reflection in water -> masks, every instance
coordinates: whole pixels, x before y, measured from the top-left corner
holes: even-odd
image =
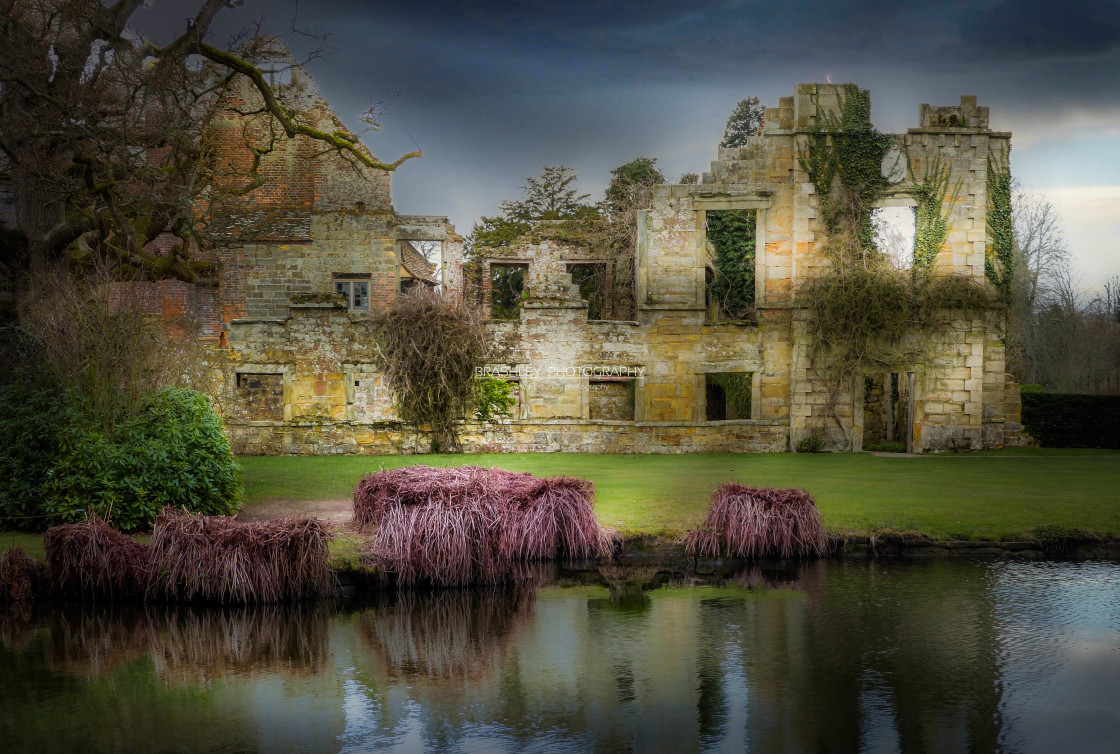
[[[595,571],[567,570],[562,586],[391,593],[350,609],[269,606],[234,610],[140,606],[0,614],[0,728],[15,750],[104,749],[484,751],[1047,751],[1076,740],[1079,750],[1109,751],[1120,731],[1120,567],[1113,563],[901,562],[818,563],[754,568],[737,574],[702,575],[656,568],[603,567],[598,585],[584,583]]]
[[[507,651],[517,630],[531,620],[535,591],[531,585],[518,586],[394,592],[383,596],[376,604],[360,614],[358,624],[360,637],[385,674],[392,678],[474,681],[495,677],[505,660]]]
[[[643,611],[649,609],[651,602],[646,590],[655,587],[655,582],[661,572],[659,565],[639,565],[601,564],[597,570],[599,575],[607,584],[610,594],[609,604],[622,611]]]
[[[264,671],[307,676],[318,674],[327,660],[329,625],[333,611],[328,604],[299,603],[288,605],[237,606],[222,610],[174,605],[125,603],[114,605],[110,603],[91,606],[68,605],[50,610],[45,616],[44,655],[48,667],[67,674],[100,677],[122,664],[146,657],[164,683],[206,683],[220,677]]]

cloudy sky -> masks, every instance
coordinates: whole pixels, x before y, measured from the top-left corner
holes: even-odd
[[[872,91],[873,121],[882,132],[899,132],[917,124],[919,104],[957,104],[961,94],[974,94],[991,109],[992,129],[1013,131],[1012,170],[1024,187],[1043,193],[1059,209],[1076,273],[1087,287],[1120,272],[1120,0],[979,0],[911,5],[898,0],[753,2],[749,0],[648,0],[482,1],[248,0],[224,12],[210,39],[224,43],[236,29],[258,23],[269,33],[326,32],[333,53],[309,64],[322,92],[345,122],[359,129],[358,115],[375,102],[384,102],[383,129],[363,141],[386,161],[419,147],[425,155],[402,166],[393,178],[394,205],[401,213],[447,215],[465,235],[480,215],[496,213],[499,200],[519,197],[525,176],[537,175],[544,164],[566,164],[579,172],[582,190],[599,199],[611,169],[640,155],[656,156],[667,177],[708,169],[729,113],[739,99],[753,94],[771,106],[800,82],[854,82]],[[165,0],[135,17],[153,29],[181,28],[199,0]],[[307,45],[299,34],[287,40],[296,50]]]

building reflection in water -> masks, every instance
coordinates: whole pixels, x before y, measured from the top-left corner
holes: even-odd
[[[1120,567],[1112,563],[860,562],[759,565],[736,573],[641,567],[570,568],[513,587],[383,593],[366,604],[214,609],[159,606],[9,607],[0,612],[0,723],[17,750],[146,748],[153,741],[187,741],[193,748],[338,750],[687,751],[1029,750],[1040,741],[1108,745],[1120,734],[1120,636]]]

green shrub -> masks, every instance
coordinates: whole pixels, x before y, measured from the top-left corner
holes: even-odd
[[[819,453],[823,451],[823,439],[821,435],[816,432],[802,439],[798,444],[797,449],[797,453]]]
[[[4,524],[20,528],[38,528],[83,519],[89,510],[127,532],[146,528],[164,505],[210,515],[228,514],[237,509],[239,493],[238,470],[219,420],[205,396],[191,390],[165,389],[144,395],[135,411],[121,416],[109,427],[93,418],[76,391],[64,391],[46,382],[42,388],[25,381],[0,388],[0,436],[5,442],[0,451],[0,468],[6,475],[0,516],[11,519]]]
[[[45,488],[45,510],[63,521],[81,519],[88,508],[126,532],[146,528],[164,506],[210,515],[230,514],[237,508],[239,473],[219,420],[205,396],[194,391],[172,388],[146,395],[137,413],[119,422],[109,434],[94,426],[69,423],[58,437],[59,457]]]
[[[879,443],[872,443],[864,446],[863,450],[870,452],[879,452],[902,453],[906,453],[906,444],[899,442],[883,442]]]
[[[55,456],[56,437],[69,412],[69,402],[62,397],[62,389],[46,370],[35,370],[0,386],[0,521],[4,527],[26,529],[47,526],[41,508],[44,498],[43,487],[49,477]]]
[[[514,407],[517,401],[512,394],[512,386],[509,381],[491,376],[485,376],[476,380],[476,394],[475,417],[478,421],[491,422],[503,417],[508,417],[511,413],[510,409]]]
[[[1079,447],[1120,449],[1120,395],[1090,395],[1051,393],[1025,391],[1021,393],[1022,403],[1022,421],[1029,434],[1043,447]]]

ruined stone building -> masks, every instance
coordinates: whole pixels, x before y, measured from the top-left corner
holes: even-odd
[[[640,212],[633,268],[574,244],[534,234],[479,261],[484,289],[481,299],[497,350],[486,371],[513,381],[518,404],[507,421],[462,427],[463,445],[472,451],[723,452],[793,450],[804,439],[819,436],[826,448],[859,450],[865,442],[895,439],[918,452],[993,447],[1018,442],[1018,392],[1005,373],[1003,308],[946,310],[920,351],[851,377],[839,393],[826,387],[800,292],[805,281],[828,272],[819,199],[805,167],[805,150],[821,118],[840,111],[838,86],[804,84],[766,113],[765,126],[745,147],[723,149],[698,184],[656,186],[650,208]],[[426,452],[424,433],[401,425],[375,365],[370,316],[412,284],[441,284],[444,296],[463,293],[463,243],[445,218],[399,216],[392,208],[387,171],[362,171],[295,139],[278,145],[261,163],[268,181],[213,215],[214,232],[225,234],[218,279],[211,284],[153,283],[148,293],[167,312],[189,312],[212,343],[217,403],[239,454]],[[987,109],[965,96],[957,106],[921,108],[919,125],[896,137],[882,173],[890,185],[879,204],[912,207],[914,177],[936,161],[958,189],[947,206],[948,233],[929,270],[932,276],[952,274],[985,281],[989,164],[1007,164],[1010,135],[989,130]],[[721,317],[709,296],[714,264],[708,233],[710,215],[747,210],[755,223],[753,313],[735,320]],[[586,282],[595,276],[609,287],[620,276],[633,276],[633,312],[587,294]],[[240,122],[215,123],[224,160],[248,160]],[[324,122],[337,121],[305,79],[309,105]],[[439,246],[439,272],[415,249],[416,242]]]
[[[496,252],[484,262],[483,281],[488,285],[520,267],[527,294],[516,320],[491,322],[505,369],[518,374],[520,407],[518,421],[480,437],[482,446],[503,449],[573,450],[599,448],[620,452],[787,450],[816,434],[827,447],[858,450],[867,441],[898,440],[917,452],[992,447],[1019,442],[1018,391],[1005,373],[1003,308],[997,305],[981,311],[946,310],[919,354],[855,376],[840,394],[830,396],[799,294],[804,281],[829,272],[818,198],[804,165],[808,139],[821,119],[839,118],[841,87],[834,85],[801,85],[776,108],[767,108],[764,130],[745,147],[722,149],[700,184],[656,187],[650,210],[640,213],[636,253],[636,318],[632,321],[593,321],[571,277],[577,269],[596,262],[581,248],[551,241],[526,242]],[[888,185],[880,206],[914,206],[914,179],[932,165],[943,165],[956,199],[947,205],[948,234],[928,273],[985,281],[989,164],[1006,166],[1011,136],[988,129],[988,109],[963,96],[959,106],[921,108],[919,125],[896,137],[881,166]],[[706,239],[708,214],[733,210],[755,213],[754,317],[741,321],[720,321],[706,295],[713,268],[712,250]]]

